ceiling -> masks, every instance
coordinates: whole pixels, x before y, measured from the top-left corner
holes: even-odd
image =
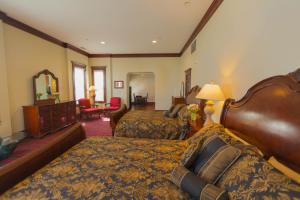
[[[84,47],[88,53],[99,53],[103,54],[107,53],[118,54],[145,53],[176,53],[180,52],[182,48],[213,1],[214,0],[53,0],[49,1],[41,0],[0,0],[0,10],[6,13],[7,15],[50,35],[60,40],[78,47]],[[153,40],[157,40],[156,44],[151,43]],[[100,43],[105,40],[105,44]]]

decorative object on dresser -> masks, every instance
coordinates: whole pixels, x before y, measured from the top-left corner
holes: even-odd
[[[68,101],[54,104],[43,105],[39,105],[23,106],[24,119],[25,127],[26,131],[33,137],[37,137],[38,138],[55,131],[59,130],[76,122],[76,101]]]
[[[33,84],[34,100],[34,104],[37,105],[53,104],[56,100],[58,102],[60,101],[59,96],[59,88],[58,79],[53,73],[46,69],[42,71],[33,76]]]
[[[172,105],[183,104],[185,103],[185,98],[182,96],[172,96]]]
[[[196,97],[197,98],[207,100],[206,103],[206,107],[205,105],[204,111],[206,115],[206,118],[205,125],[213,122],[212,117],[211,117],[214,112],[214,101],[221,101],[225,99],[224,95],[219,85],[212,83],[208,84],[205,84]]]

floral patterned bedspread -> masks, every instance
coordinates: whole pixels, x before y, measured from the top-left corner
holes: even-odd
[[[189,128],[188,124],[177,118],[173,118],[165,117],[162,111],[146,111],[138,110],[136,111],[131,111],[125,114],[120,120],[117,125],[115,130],[114,135],[120,137],[131,137],[142,138],[163,139],[184,139]]]
[[[83,141],[38,171],[21,182],[1,196],[0,199],[186,199],[189,197],[168,180],[169,175],[175,165],[179,163],[180,157],[185,149],[186,145],[185,141],[171,140],[157,140],[130,138],[92,137]]]
[[[242,149],[242,154],[238,160],[222,175],[216,185],[224,189],[228,192],[230,199],[238,200],[251,199],[283,199],[290,200],[295,199],[300,199],[300,185],[278,171],[267,162],[256,152],[254,148],[246,146],[226,135],[222,127],[213,125],[202,129],[187,141],[177,140],[165,140],[116,137],[92,137],[85,140],[73,147],[65,153],[9,190],[0,197],[0,199],[24,199],[28,200],[37,199],[148,199],[189,199],[188,195],[180,190],[177,186],[170,181],[170,174],[174,167],[180,163],[181,156],[187,147],[188,143],[199,140],[203,140],[213,134],[217,134],[221,137],[228,143]]]

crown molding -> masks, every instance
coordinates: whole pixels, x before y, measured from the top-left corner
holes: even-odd
[[[89,58],[99,58],[103,57],[120,58],[131,58],[136,57],[134,58],[141,57],[139,58],[144,57],[180,57],[180,54],[178,53],[143,53],[145,54],[137,53],[132,53],[130,54],[91,54],[90,53]]]
[[[138,58],[147,57],[179,57],[183,54],[207,23],[221,4],[225,0],[214,0],[197,26],[179,53],[142,53],[120,54],[91,54],[71,44],[69,44],[47,34],[17,20],[8,16],[5,12],[0,11],[0,19],[5,23],[19,29],[36,36],[53,43],[65,48],[67,48],[86,56],[90,58],[101,58],[105,57],[118,58],[135,58],[140,57]]]
[[[64,47],[72,50],[76,52],[86,56],[89,57],[90,54],[83,50],[77,47],[67,43],[64,43],[67,45]]]
[[[180,56],[182,55],[191,44],[193,41],[205,26],[207,23],[211,18],[215,12],[217,10],[224,0],[214,0],[204,15],[201,20],[198,24],[196,28],[195,28],[193,32],[183,47],[180,52]]]
[[[11,17],[10,17],[5,13],[1,11],[0,12],[0,19],[5,23],[19,29],[31,34],[48,41],[58,45],[62,47],[70,49],[79,53],[83,55],[87,56],[90,54],[72,45],[62,41],[47,34],[34,28],[15,19]]]

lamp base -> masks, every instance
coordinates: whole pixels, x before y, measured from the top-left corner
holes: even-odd
[[[206,103],[206,105],[204,109],[204,113],[206,114],[206,120],[204,124],[205,125],[207,125],[215,122],[212,120],[212,116],[215,110],[214,107],[214,102],[210,100],[209,99]]]
[[[95,106],[95,95],[91,95],[90,97],[91,105],[94,106]]]

